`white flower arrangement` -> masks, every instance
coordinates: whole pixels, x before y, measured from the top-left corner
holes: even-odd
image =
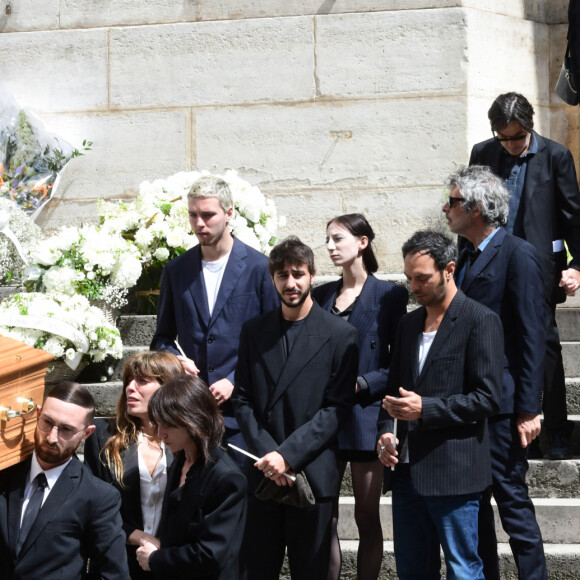
[[[210,175],[207,171],[177,173],[165,179],[159,179],[152,182],[145,181],[140,184],[138,197],[132,202],[111,202],[99,201],[98,208],[101,226],[112,232],[118,233],[134,242],[141,252],[143,268],[147,269],[152,266],[159,267],[197,244],[197,239],[191,231],[188,220],[187,195],[193,183],[202,175]],[[230,223],[233,233],[242,241],[267,255],[275,242],[277,227],[283,220],[277,219],[275,203],[265,198],[260,189],[239,177],[236,171],[230,169],[222,177],[230,187],[234,203],[234,215]]]
[[[122,343],[118,329],[107,321],[104,312],[97,307],[91,306],[87,298],[77,294],[70,296],[63,294],[24,293],[13,295],[0,302],[0,335],[11,337],[35,348],[40,348],[54,354],[56,360],[64,360],[72,369],[76,368],[81,360],[85,357],[94,362],[102,362],[108,355],[119,360],[122,356]]]
[[[84,225],[80,228],[66,226],[45,241],[30,253],[31,266],[26,270],[26,289],[72,296],[78,294],[93,300],[102,300],[112,308],[119,309],[127,303],[128,290],[134,286],[142,273],[141,256],[137,247],[117,233],[102,227]]]

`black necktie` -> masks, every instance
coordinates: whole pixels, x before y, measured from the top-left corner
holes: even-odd
[[[44,495],[44,490],[47,485],[47,480],[44,472],[40,472],[35,478],[37,486],[27,505],[22,521],[17,546],[17,553],[19,553],[41,508]]]

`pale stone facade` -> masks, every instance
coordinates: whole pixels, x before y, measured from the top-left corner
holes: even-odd
[[[46,229],[95,218],[95,201],[100,197],[114,199],[130,195],[141,181],[197,168],[220,172],[232,167],[276,200],[279,212],[288,218],[279,236],[295,233],[315,247],[321,272],[332,272],[324,250],[324,223],[335,214],[354,211],[365,213],[377,231],[377,247],[383,272],[401,272],[399,249],[403,240],[417,228],[437,222],[444,197],[443,178],[459,164],[466,164],[472,144],[490,135],[486,112],[498,93],[516,89],[534,102],[538,132],[569,145],[578,160],[578,109],[564,105],[553,91],[565,47],[568,0],[151,0],[13,0],[12,13],[0,15],[0,80],[23,106],[37,112],[47,127],[78,146],[84,138],[94,141],[93,151],[70,164],[63,180],[60,199],[40,217]]]

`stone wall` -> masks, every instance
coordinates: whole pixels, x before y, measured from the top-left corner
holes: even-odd
[[[294,232],[315,247],[321,272],[332,271],[324,250],[324,223],[336,213],[364,211],[376,229],[379,259],[384,272],[400,272],[399,246],[414,229],[438,222],[445,193],[442,183],[449,171],[467,162],[472,144],[490,135],[486,112],[497,93],[518,89],[535,104],[538,131],[568,145],[578,158],[578,109],[564,105],[553,92],[565,45],[567,0],[180,0],[12,0],[12,14],[0,16],[0,44],[1,80],[21,104],[37,113],[48,127],[78,146],[84,138],[94,141],[93,151],[69,164],[60,189],[61,198],[40,216],[45,228],[95,219],[95,200],[101,197],[115,199],[132,195],[141,181],[197,168],[220,172],[232,167],[275,199],[280,213],[288,217],[280,237]]]

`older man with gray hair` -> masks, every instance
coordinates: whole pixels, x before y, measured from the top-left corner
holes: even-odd
[[[505,350],[502,395],[500,413],[489,420],[493,484],[485,493],[480,505],[479,524],[479,552],[483,561],[486,580],[500,578],[493,511],[490,502],[492,493],[496,501],[503,527],[510,537],[510,544],[521,579],[548,579],[541,536],[525,480],[528,467],[526,447],[539,435],[544,354],[546,337],[543,282],[538,255],[534,247],[526,241],[511,235],[503,228],[507,222],[509,207],[509,194],[501,179],[485,166],[474,165],[460,170],[448,177],[449,198],[443,207],[451,231],[469,240],[458,259],[455,277],[458,285],[467,296],[487,306],[499,315],[503,324]]]

